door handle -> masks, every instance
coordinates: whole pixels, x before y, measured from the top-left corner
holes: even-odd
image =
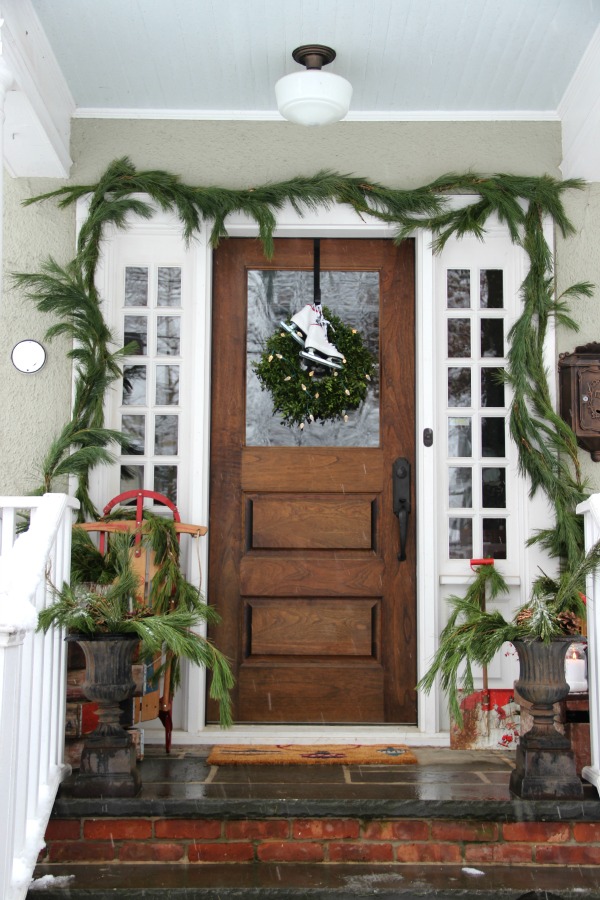
[[[398,561],[406,561],[406,547],[408,528],[408,516],[411,511],[411,501],[410,497],[411,487],[411,464],[406,458],[399,458],[394,461],[392,469],[393,489],[393,513],[398,516],[400,536],[400,551],[398,555]]]

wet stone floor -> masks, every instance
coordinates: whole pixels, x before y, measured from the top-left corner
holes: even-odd
[[[210,748],[173,747],[168,757],[162,746],[154,745],[146,748],[145,757],[141,764],[142,796],[183,797],[261,798],[347,799],[434,801],[508,801],[510,797],[508,786],[511,771],[514,766],[514,754],[509,751],[467,751],[442,748],[410,748],[417,758],[417,765],[320,765],[304,766],[288,765],[208,766],[205,761]]]

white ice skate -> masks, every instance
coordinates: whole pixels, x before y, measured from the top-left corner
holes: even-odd
[[[342,369],[343,355],[335,346],[328,341],[327,334],[327,324],[323,319],[323,323],[319,322],[310,325],[308,331],[305,342],[305,348],[300,353],[301,357],[311,361],[315,364],[338,370]]]
[[[291,317],[291,324],[281,320],[280,324],[294,339],[304,349],[307,334],[310,326],[316,324],[323,318],[319,307],[308,304]]]

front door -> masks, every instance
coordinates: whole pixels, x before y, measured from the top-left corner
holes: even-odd
[[[414,308],[414,241],[395,246],[391,240],[325,239],[320,242],[322,304],[362,335],[378,361],[364,406],[349,414],[348,421],[287,428],[272,411],[269,393],[261,391],[252,367],[266,337],[313,298],[313,240],[277,239],[274,258],[266,261],[258,239],[228,239],[214,253],[209,560],[208,593],[223,619],[210,635],[231,660],[235,673],[234,716],[237,723],[395,723],[416,724],[415,445]],[[392,466],[402,456],[412,465],[412,511],[409,516],[405,561],[399,561],[399,522],[392,509]],[[216,721],[215,708],[209,703],[209,721]],[[290,353],[301,349],[290,338]]]

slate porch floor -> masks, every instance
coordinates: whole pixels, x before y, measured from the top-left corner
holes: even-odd
[[[513,809],[516,802],[523,817],[533,819],[560,808],[565,815],[600,820],[600,800],[594,787],[586,785],[586,801],[514,801],[508,786],[515,753],[507,750],[452,750],[445,748],[410,748],[417,758],[417,765],[363,766],[320,765],[306,766],[207,766],[208,747],[173,747],[169,756],[161,745],[146,747],[145,758],[140,764],[143,787],[137,798],[110,800],[110,815],[167,815],[175,811],[181,816],[199,812],[233,818],[282,815],[339,815],[341,803],[346,815],[407,815],[417,816],[450,815],[454,818],[494,818]],[[54,810],[57,815],[107,815],[105,800],[84,800],[68,797],[68,781],[58,797]]]

